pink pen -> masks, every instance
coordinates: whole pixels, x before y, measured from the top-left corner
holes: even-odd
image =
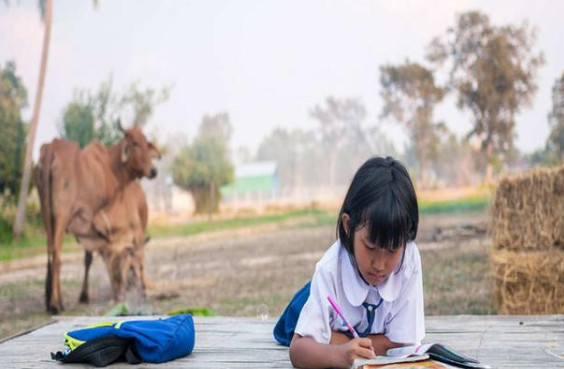
[[[353,337],[357,338],[361,338],[360,337],[356,331],[345,318],[342,313],[340,309],[334,300],[329,296],[327,296],[327,298],[329,302],[335,311],[340,317],[344,322],[353,336]]]

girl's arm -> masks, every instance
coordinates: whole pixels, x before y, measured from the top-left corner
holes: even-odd
[[[388,339],[385,335],[381,334],[372,334],[367,336],[369,337],[372,343],[372,346],[376,355],[382,356],[386,356],[386,352],[388,349],[400,347],[405,346],[402,344],[393,342]]]
[[[355,358],[364,358],[369,359],[375,357],[371,340],[367,338],[362,338],[350,340],[347,343],[333,344],[333,338],[330,344],[317,343],[312,337],[303,337],[295,333],[290,345],[290,358],[294,367],[301,368],[312,368],[310,369],[334,367],[335,368],[349,368],[353,363]]]
[[[385,356],[387,350],[391,348],[401,347],[404,345],[390,341],[385,335],[381,334],[372,334],[367,336],[371,340],[373,349],[375,354],[379,356]],[[337,331],[333,331],[331,337],[330,343],[333,345],[342,344],[350,341],[352,339],[345,334]]]

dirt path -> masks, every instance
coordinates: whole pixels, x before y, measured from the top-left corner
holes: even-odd
[[[127,300],[131,312],[140,314],[161,313],[190,306],[209,307],[221,315],[255,316],[267,314],[271,316],[278,315],[294,292],[310,278],[315,263],[334,240],[334,227],[304,228],[296,227],[281,229],[275,224],[233,231],[224,231],[190,237],[152,239],[147,248],[146,271],[151,283],[147,299],[143,300],[133,289],[128,295]],[[0,338],[17,330],[43,321],[49,318],[44,312],[45,256],[41,256],[0,264]],[[102,260],[96,255],[91,271],[90,288],[91,303],[87,305],[77,303],[81,285],[83,270],[82,252],[63,255],[62,282],[65,314],[102,315],[113,306],[108,278]],[[418,245],[422,251],[451,248],[485,239],[485,214],[433,216],[423,217],[418,234]]]

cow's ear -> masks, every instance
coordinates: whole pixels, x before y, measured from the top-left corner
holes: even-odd
[[[127,140],[123,140],[122,143],[122,147],[121,160],[123,163],[127,162],[127,161],[129,157],[129,151],[130,153],[129,145]]]
[[[162,155],[161,154],[161,153],[155,145],[152,144],[154,143],[148,142],[150,153],[151,158],[160,160]]]

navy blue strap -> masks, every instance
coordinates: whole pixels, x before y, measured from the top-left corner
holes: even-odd
[[[380,301],[376,305],[365,302],[361,305],[367,310],[367,313],[368,325],[364,332],[363,331],[360,335],[363,337],[365,337],[371,333],[371,329],[374,321],[376,309],[382,304],[384,298],[380,298]]]

